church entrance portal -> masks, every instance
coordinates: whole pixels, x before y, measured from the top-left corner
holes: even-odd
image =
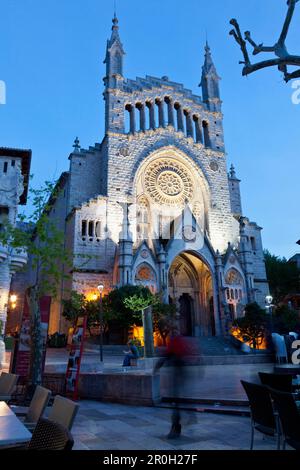
[[[193,299],[188,295],[190,294],[188,294],[183,293],[179,300],[180,308],[179,314],[180,312],[180,331],[181,335],[186,336],[191,336],[193,335],[192,314],[192,305]]]
[[[185,336],[210,336],[215,335],[215,327],[213,303],[213,288],[211,272],[208,267],[199,257],[192,253],[188,252],[184,252],[177,256],[173,262],[169,271],[169,294],[171,302],[176,304],[179,317],[179,326],[181,334]]]

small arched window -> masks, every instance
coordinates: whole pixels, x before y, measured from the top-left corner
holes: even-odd
[[[206,148],[210,147],[210,140],[209,125],[207,121],[203,121],[202,123],[203,131],[204,140],[204,144]]]
[[[126,130],[127,133],[131,133],[134,134],[136,129],[135,122],[135,109],[131,104],[127,104],[125,107],[125,111],[128,113],[129,117],[129,120],[127,116],[127,120],[125,117],[125,123],[126,121],[129,125]]]

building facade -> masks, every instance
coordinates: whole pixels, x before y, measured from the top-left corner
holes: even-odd
[[[25,205],[27,200],[27,196],[31,157],[31,151],[18,149],[6,148],[0,148],[0,231],[5,229],[5,225],[7,221],[12,225],[16,224],[18,208],[19,205]],[[2,327],[4,330],[7,319],[7,313],[9,306],[9,298],[12,275],[27,263],[27,255],[25,251],[19,249],[17,250],[9,246],[4,246],[0,244],[0,319],[2,322]]]
[[[75,140],[73,152],[69,156],[70,170],[62,175],[60,183],[61,191],[53,206],[50,216],[56,218],[66,236],[66,245],[73,254],[73,267],[70,281],[65,281],[60,290],[62,296],[71,288],[89,295],[97,294],[97,285],[103,282],[106,292],[114,287],[129,284],[147,285],[153,292],[161,292],[165,302],[175,302],[180,316],[181,332],[185,335],[216,335],[224,333],[227,320],[242,315],[245,304],[255,301],[263,305],[268,291],[260,227],[243,215],[239,180],[232,165],[228,175],[224,143],[222,105],[219,87],[219,78],[207,43],[200,87],[202,91],[202,98],[165,76],[158,78],[150,76],[133,80],[126,78],[123,71],[124,50],[119,34],[118,20],[114,16],[111,36],[107,43],[105,60],[106,70],[104,81],[105,119],[105,135],[101,143],[85,149],[80,148],[79,139]],[[61,315],[61,297],[52,302],[50,333],[64,328]]]

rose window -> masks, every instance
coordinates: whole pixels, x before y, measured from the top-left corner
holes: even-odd
[[[176,173],[172,172],[164,171],[159,176],[157,180],[157,184],[159,189],[165,194],[169,196],[175,196],[181,193],[183,189],[183,184],[181,179]]]
[[[172,159],[159,159],[149,164],[145,170],[144,179],[145,190],[152,200],[160,204],[175,205],[182,205],[191,199],[194,189],[193,180],[189,170],[184,165],[177,161]]]

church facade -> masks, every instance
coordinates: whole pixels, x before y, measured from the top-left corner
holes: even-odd
[[[118,19],[114,16],[111,37],[107,43],[105,62],[106,70],[104,82],[105,118],[105,135],[101,143],[82,150],[77,138],[70,156],[70,168],[59,180],[60,194],[53,204],[50,216],[56,218],[66,237],[66,244],[73,254],[72,278],[61,286],[61,297],[70,288],[85,293],[88,297],[96,294],[98,284],[103,283],[106,292],[115,287],[130,284],[141,284],[162,295],[165,302],[175,303],[179,314],[181,333],[190,336],[215,335],[224,334],[227,319],[242,316],[245,304],[255,301],[264,306],[268,291],[260,227],[243,215],[240,192],[240,183],[233,166],[228,173],[224,142],[219,80],[209,46],[205,46],[205,57],[201,81],[202,97],[195,95],[181,84],[173,82],[167,77],[157,78],[149,76],[132,80],[125,77],[123,71],[124,50],[119,33]],[[52,302],[50,332],[62,330],[61,299]]]

